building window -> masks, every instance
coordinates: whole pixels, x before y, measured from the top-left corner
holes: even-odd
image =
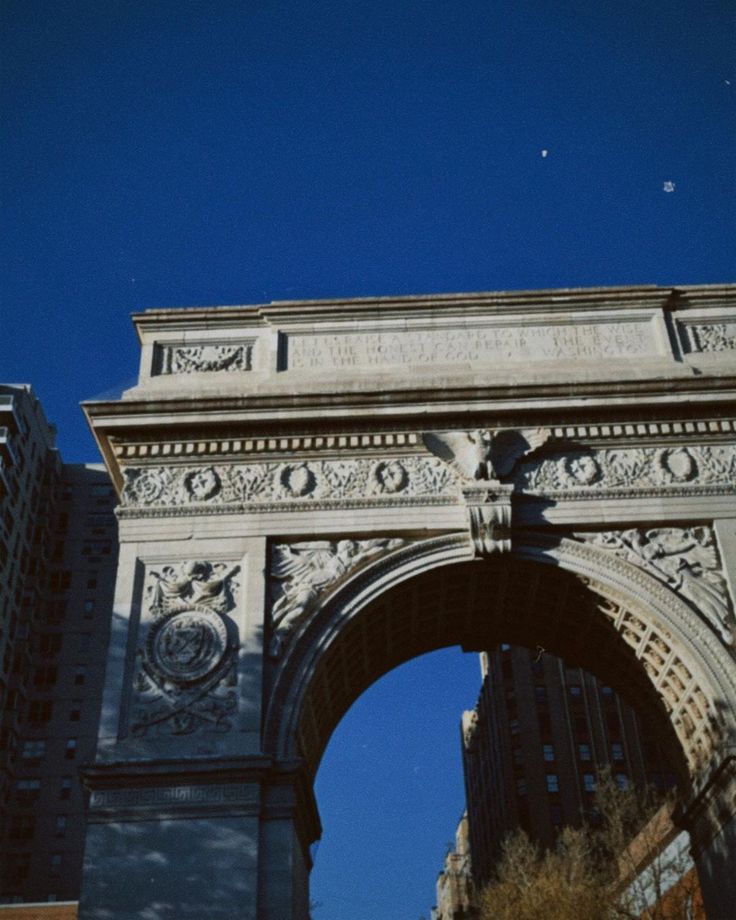
[[[501,652],[506,652],[510,651],[511,646],[507,643],[501,643],[500,648]]]
[[[596,787],[595,776],[591,773],[584,773],[582,778],[583,780],[583,786],[585,791],[591,793],[595,791]]]
[[[30,803],[37,800],[40,792],[40,779],[27,779],[17,781],[16,786],[16,801],[23,803]]]
[[[94,615],[95,605],[94,600],[89,600],[85,600],[83,607],[84,617],[86,618],[90,618]]]
[[[71,798],[70,797],[72,780],[71,777],[62,777],[60,784],[59,798],[63,800]]]
[[[93,590],[97,588],[97,579],[96,574],[88,576],[87,585],[87,589]]]
[[[629,779],[627,774],[623,773],[615,773],[615,780],[620,790],[624,791],[629,788]]]
[[[621,743],[613,743],[611,747],[612,757],[613,761],[619,762],[624,760],[624,756],[623,747]]]
[[[58,876],[60,873],[62,859],[62,855],[60,853],[56,853],[51,855],[50,862],[50,874],[53,876]]]
[[[85,684],[86,679],[87,669],[85,666],[77,666],[75,670],[74,683],[77,687]]]
[[[65,752],[65,759],[72,759],[76,756],[77,742],[77,738],[69,738],[66,743]]]
[[[555,793],[559,792],[559,787],[558,776],[555,774],[546,774],[546,785],[548,793]]]
[[[51,720],[53,705],[51,701],[43,701],[35,700],[30,703],[28,715],[28,722],[35,724],[45,723]]]
[[[613,689],[609,686],[601,686],[601,693],[604,699],[604,700],[611,701],[613,700],[614,694]]]
[[[18,840],[27,840],[32,838],[35,832],[35,826],[36,820],[34,815],[15,815],[11,817],[8,835],[11,839]]]
[[[544,744],[543,747],[543,759],[547,762],[551,762],[555,760],[555,752],[554,745],[550,744]]]
[[[515,747],[512,751],[513,761],[515,766],[521,766],[523,763],[523,750],[519,747]]]
[[[38,760],[44,758],[46,751],[46,739],[33,739],[24,742],[21,752],[22,759],[27,760]]]
[[[60,837],[65,836],[67,827],[67,817],[64,815],[59,815],[56,817],[55,828],[55,836]]]
[[[69,721],[80,721],[81,715],[81,709],[82,701],[78,700],[74,700],[71,707],[69,714]]]
[[[521,778],[516,781],[516,786],[517,794],[522,796],[527,794],[527,783],[525,779]]]
[[[547,690],[545,686],[538,685],[534,687],[535,698],[538,705],[546,705],[548,701]]]
[[[520,729],[519,719],[511,719],[508,724],[510,733],[511,735],[515,735],[519,733]]]
[[[48,665],[48,666],[37,668],[34,673],[33,682],[35,686],[51,686],[56,683],[58,675],[58,670],[56,666],[52,665]]]
[[[570,697],[574,699],[582,697],[582,687],[578,684],[573,684],[568,687],[568,692]]]
[[[580,761],[591,761],[591,752],[590,745],[586,743],[582,743],[578,745],[578,753]]]

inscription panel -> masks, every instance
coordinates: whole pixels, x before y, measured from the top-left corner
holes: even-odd
[[[430,365],[439,363],[496,362],[567,359],[636,358],[661,354],[651,316],[631,319],[562,324],[489,325],[485,324],[470,325],[462,328],[437,326],[393,330],[365,329],[359,332],[338,330],[328,333],[286,332],[286,362],[289,369],[333,369],[398,365]]]

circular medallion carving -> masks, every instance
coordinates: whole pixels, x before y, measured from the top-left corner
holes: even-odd
[[[656,464],[660,474],[660,478],[665,482],[683,482],[691,480],[697,472],[697,465],[691,453],[685,448],[661,449],[656,456]]]
[[[600,468],[595,458],[588,454],[581,454],[581,455],[569,457],[565,460],[565,472],[569,479],[577,484],[584,485],[590,485],[597,481],[600,477]]]
[[[208,611],[193,608],[169,614],[151,628],[147,641],[148,660],[162,678],[180,683],[196,682],[207,676],[220,665],[227,651],[228,641],[226,625],[219,616]]]
[[[390,493],[395,493],[403,490],[408,483],[408,474],[406,469],[400,461],[396,460],[389,460],[379,462],[374,469],[373,475],[379,491]]]
[[[281,483],[287,493],[295,497],[302,497],[307,495],[314,491],[316,484],[316,478],[314,473],[306,463],[299,463],[301,464],[288,465],[283,468],[280,477]]]
[[[197,501],[205,501],[211,498],[219,492],[221,487],[220,479],[217,473],[211,466],[207,468],[195,470],[188,474],[184,480],[186,489],[191,498]]]

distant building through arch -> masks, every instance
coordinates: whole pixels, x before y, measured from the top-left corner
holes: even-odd
[[[86,404],[86,411],[119,494],[120,559],[98,750],[85,778],[92,792],[80,920],[150,916],[304,920],[308,914],[309,845],[321,834],[312,781],[329,736],[355,697],[387,670],[423,652],[453,644],[481,651],[500,641],[542,646],[599,677],[629,698],[670,755],[710,917],[725,917],[736,892],[729,867],[736,845],[736,662],[733,651],[736,574],[736,287],[706,286],[669,289],[645,287],[277,303],[252,307],[150,311],[134,317],[142,347],[139,383],[119,400]]]

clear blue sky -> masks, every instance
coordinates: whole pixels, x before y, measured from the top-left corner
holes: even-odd
[[[76,403],[132,381],[139,359],[128,313],[151,306],[263,302],[271,299],[641,283],[675,284],[732,281],[736,262],[734,164],[734,8],[728,2],[520,0],[327,0],[267,2],[263,0],[6,0],[2,5],[2,276],[0,380],[33,382],[59,432],[64,457],[71,461],[96,457]],[[431,820],[433,807],[414,823],[411,842],[394,846],[345,804],[346,775],[360,808],[361,787],[370,786],[372,814],[382,816],[426,793],[417,779],[426,767],[430,807],[450,781],[449,753],[418,752],[410,718],[391,745],[389,766],[406,777],[405,795],[379,803],[355,740],[367,737],[367,751],[386,754],[383,731],[401,721],[397,682],[426,680],[439,696],[476,683],[475,662],[417,663],[399,671],[355,705],[330,746],[320,778],[324,824],[353,840],[358,821],[376,831],[368,836],[392,857],[383,864],[363,846],[324,842],[318,856],[320,920],[413,920],[432,903],[431,887],[458,809]],[[388,896],[394,907],[354,908],[336,899],[362,890]],[[341,847],[358,857],[351,868],[327,869],[328,859],[342,860]],[[472,701],[463,690],[449,706],[455,727],[460,708]],[[408,871],[435,853],[426,881]],[[429,724],[434,703],[421,691]]]

